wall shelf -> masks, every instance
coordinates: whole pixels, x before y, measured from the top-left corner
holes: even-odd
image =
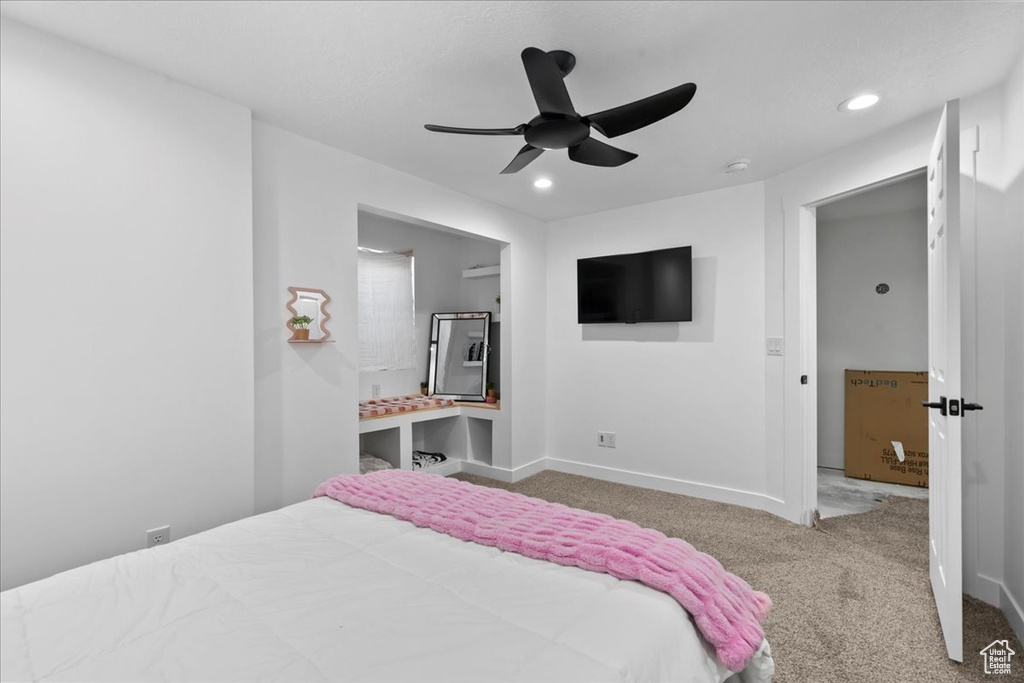
[[[500,276],[500,266],[487,266],[489,267],[484,267],[468,269],[462,271],[462,277],[465,279],[492,277]]]

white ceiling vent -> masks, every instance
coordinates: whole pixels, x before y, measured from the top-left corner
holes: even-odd
[[[736,173],[740,173],[746,171],[750,165],[750,159],[739,159],[728,164],[725,169],[725,172],[729,174]]]

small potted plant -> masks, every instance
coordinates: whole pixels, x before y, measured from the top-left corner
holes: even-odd
[[[426,396],[430,395],[428,393],[428,383],[426,382],[421,382],[420,385],[420,390],[422,395]]]
[[[311,317],[303,315],[293,317],[290,322],[293,328],[295,340],[307,341],[309,338],[309,332],[308,325],[313,322]]]
[[[496,387],[495,383],[492,380],[491,382],[487,382],[486,386],[487,392],[486,403],[493,404],[497,402]]]

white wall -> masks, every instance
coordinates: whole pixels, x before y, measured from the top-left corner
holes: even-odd
[[[504,388],[501,419],[495,424],[494,466],[513,470],[544,456],[544,407],[545,269],[544,232],[541,222],[256,121],[253,125],[254,225],[256,334],[256,509],[262,511],[307,498],[318,482],[342,472],[357,472],[359,379],[356,357],[356,254],[360,208],[419,224],[440,226],[510,244],[502,250],[503,352],[501,359]],[[326,290],[334,298],[331,308],[334,345],[289,345],[283,322],[288,286],[297,283]]]
[[[817,298],[818,466],[844,470],[845,369],[908,371],[926,371],[928,366],[927,291],[927,227],[924,204],[926,188],[923,176],[900,183],[906,192],[920,192],[922,208],[868,216],[879,189],[842,200],[844,217],[826,219],[824,208],[817,210]],[[875,292],[879,282],[891,287],[884,296]],[[922,423],[927,419],[922,410]]]
[[[757,183],[554,222],[548,225],[547,400],[553,411],[547,423],[549,457],[574,464],[554,464],[560,468],[761,507],[764,489],[763,184]],[[693,250],[694,318],[692,322],[627,325],[581,325],[577,323],[576,262],[579,258],[691,245]],[[617,449],[597,447],[598,430],[617,433]]]
[[[253,380],[250,115],[246,109],[2,19],[0,23],[0,369],[0,588],[7,588],[101,558],[144,547],[146,529],[170,523],[174,538],[252,514]]]
[[[500,316],[499,307],[495,299],[500,293],[500,277],[488,277],[468,278],[461,280],[459,305],[461,311],[488,311],[492,313],[492,320],[496,314]],[[500,265],[500,246],[478,240],[463,240],[460,255],[460,269],[467,270],[480,266],[491,266]]]

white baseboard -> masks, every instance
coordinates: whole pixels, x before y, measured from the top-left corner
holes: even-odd
[[[1019,642],[1024,643],[1024,609],[1022,609],[1022,603],[1018,600],[1014,596],[1005,585],[1000,583],[1000,606]]]
[[[783,500],[770,496],[766,494],[762,494],[763,505],[760,509],[775,515],[792,523],[810,527],[814,525],[814,514],[817,510],[800,510],[796,509],[791,505],[787,505]]]
[[[964,588],[964,592],[986,603],[996,607],[1001,607],[1002,603],[1001,593],[1003,592],[1003,584],[999,581],[983,574],[979,573],[975,575],[975,581],[969,581],[970,577],[965,575]]]
[[[461,471],[467,473],[486,477],[506,483],[514,483],[547,469],[547,458],[542,458],[511,470],[497,467],[474,461],[461,461]]]
[[[1018,639],[1024,643],[1024,609],[1022,609],[1021,602],[1016,599],[1003,582],[979,573],[973,583],[973,588],[969,591],[964,591],[987,604],[1000,608]]]
[[[512,470],[514,477],[513,481],[519,481],[549,468],[547,458],[541,458],[526,464]]]
[[[696,497],[721,502],[734,504],[760,510],[765,510],[768,503],[766,495],[735,489],[705,484],[679,479],[654,475],[578,462],[547,457],[547,469],[590,477],[607,481]]]

